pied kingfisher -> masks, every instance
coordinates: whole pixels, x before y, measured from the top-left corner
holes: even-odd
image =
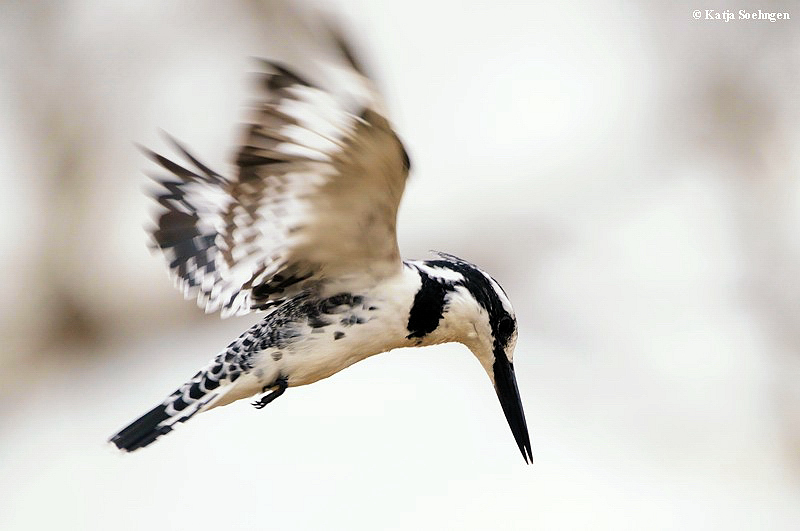
[[[377,92],[340,33],[328,27],[338,61],[320,61],[319,66],[330,86],[308,80],[276,62],[264,61],[259,79],[260,94],[236,160],[236,178],[226,178],[207,167],[174,140],[170,140],[189,162],[186,168],[154,152],[144,151],[171,176],[154,178],[159,186],[153,197],[163,207],[152,230],[153,243],[164,252],[175,280],[186,298],[194,298],[206,312],[220,311],[223,317],[262,310],[266,315],[157,406],[110,438],[124,452],[141,449],[198,413],[266,392],[254,405],[260,409],[282,395],[288,387],[312,384],[372,355],[402,347],[417,347],[456,341],[465,344],[479,360],[493,384],[517,444],[526,462],[532,462],[531,445],[512,362],[517,336],[516,317],[506,294],[494,279],[471,263],[444,253],[425,261],[401,260],[396,239],[396,215],[410,167],[408,155],[386,118]]]

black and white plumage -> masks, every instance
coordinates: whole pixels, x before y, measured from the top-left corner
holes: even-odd
[[[267,314],[160,404],[110,439],[121,450],[132,451],[145,446],[197,413],[262,393],[268,393],[254,404],[262,408],[290,387],[313,383],[370,356],[399,347],[422,346],[458,341],[470,348],[490,376],[523,458],[531,460],[531,446],[511,360],[517,337],[516,317],[505,293],[494,279],[467,261],[442,253],[433,261],[402,261],[395,232],[397,211],[409,170],[408,156],[384,115],[377,93],[340,37],[334,35],[342,61],[320,66],[349,89],[327,89],[278,64],[265,61],[259,100],[236,160],[238,175],[231,180],[205,166],[177,142],[172,142],[187,161],[182,165],[149,151],[150,156],[172,175],[156,179],[160,186],[154,197],[163,208],[151,233],[157,246],[164,252],[179,289],[208,312],[220,311],[223,317],[264,310]]]

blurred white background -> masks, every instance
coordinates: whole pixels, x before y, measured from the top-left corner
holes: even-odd
[[[304,43],[283,24],[281,6],[273,2],[43,0],[0,7],[0,202],[0,333],[0,528],[5,529],[602,529],[798,529],[800,517],[800,9],[796,2],[742,0],[738,3],[569,1],[561,3],[342,0],[323,4],[345,20],[380,85],[415,166],[399,216],[400,243],[406,257],[426,258],[428,248],[448,251],[481,265],[500,281],[515,303],[521,330],[515,361],[534,446],[534,466],[524,466],[487,378],[467,349],[454,345],[379,355],[313,386],[296,388],[261,412],[242,402],[205,414],[143,451],[121,457],[103,441],[154,405],[256,319],[252,316],[224,321],[206,315],[172,289],[161,257],[148,253],[144,229],[151,206],[144,194],[148,164],[133,143],[164,150],[159,127],[181,139],[214,168],[229,171],[255,56],[303,55]],[[789,22],[693,20],[693,9],[789,11]]]

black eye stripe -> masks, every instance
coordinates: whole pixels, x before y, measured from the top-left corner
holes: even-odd
[[[510,337],[514,333],[516,326],[514,320],[510,316],[506,315],[499,320],[497,329],[498,333],[501,337],[505,339]]]

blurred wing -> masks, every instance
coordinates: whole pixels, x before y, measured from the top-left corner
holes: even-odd
[[[329,277],[344,278],[353,275],[390,276],[401,268],[395,228],[397,211],[409,169],[407,153],[379,109],[379,101],[368,79],[358,72],[354,61],[346,68],[330,65],[332,72],[356,88],[340,95],[318,88],[280,65],[264,62],[269,71],[262,76],[262,94],[237,159],[238,179],[228,180],[209,169],[175,143],[196,169],[190,170],[153,153],[154,160],[172,173],[174,178],[157,180],[162,187],[155,199],[168,210],[159,217],[153,236],[170,261],[170,268],[186,298],[197,296],[198,304],[208,312],[221,310],[223,317],[271,307]],[[344,49],[344,58],[352,56]]]

